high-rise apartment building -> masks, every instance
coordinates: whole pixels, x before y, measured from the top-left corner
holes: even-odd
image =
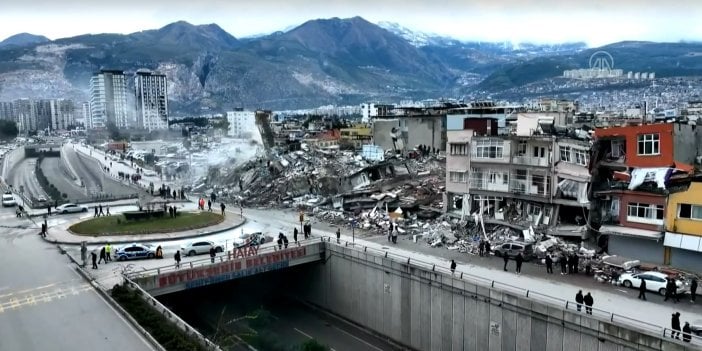
[[[227,118],[229,125],[228,135],[233,137],[242,138],[250,138],[254,133],[256,128],[255,119],[255,112],[251,111],[245,111],[240,108],[231,111],[227,111]]]
[[[58,99],[50,100],[50,130],[67,130],[71,126],[75,126],[75,108],[74,104],[72,100]]]
[[[91,98],[90,102],[91,116],[89,124],[90,128],[105,128],[110,121],[120,128],[128,128],[128,122],[127,85],[123,71],[119,70],[102,70],[92,77],[90,83]]]
[[[137,122],[138,127],[148,130],[168,129],[168,113],[168,105],[167,80],[166,75],[142,69],[137,71],[135,77],[135,87]]]

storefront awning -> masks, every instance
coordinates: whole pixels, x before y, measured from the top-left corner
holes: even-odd
[[[643,239],[658,240],[663,238],[663,232],[659,231],[654,231],[628,227],[608,225],[604,225],[599,229],[600,233],[604,234],[624,236],[635,237]]]
[[[670,232],[666,232],[665,235],[664,246],[700,252],[702,252],[702,237],[698,236],[675,233]]]

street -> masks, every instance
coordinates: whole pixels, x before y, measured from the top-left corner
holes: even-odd
[[[61,255],[55,246],[45,242],[37,235],[39,229],[35,227],[30,229],[14,228],[4,229],[0,237],[0,293],[0,350],[80,350],[91,351],[96,349],[107,350],[152,350],[151,346],[77,273],[65,255]],[[16,219],[12,208],[1,208],[0,214],[3,224],[8,227],[18,227],[27,226],[29,222],[25,219]]]
[[[37,160],[36,158],[26,158],[12,167],[8,174],[8,178],[7,183],[13,187],[18,193],[22,189],[25,196],[35,199],[41,197],[48,199],[48,196],[37,180],[35,173],[35,168]]]
[[[85,201],[88,197],[86,194],[86,189],[79,186],[67,176],[60,166],[61,159],[57,157],[45,157],[40,166],[47,179],[63,194],[66,194],[70,202],[80,202]]]

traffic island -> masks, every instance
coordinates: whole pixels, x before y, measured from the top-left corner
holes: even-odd
[[[83,236],[100,237],[120,235],[136,235],[170,233],[188,231],[217,225],[223,222],[225,217],[217,213],[211,212],[179,212],[175,218],[154,212],[154,215],[148,215],[139,216],[132,213],[127,213],[109,216],[103,216],[86,220],[72,225],[67,229],[73,234]]]

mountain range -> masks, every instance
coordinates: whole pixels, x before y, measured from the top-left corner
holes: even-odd
[[[251,38],[236,38],[215,24],[195,25],[180,21],[158,29],[126,34],[94,34],[53,40],[25,33],[19,34],[0,42],[0,101],[22,98],[69,98],[87,102],[89,81],[92,74],[100,69],[122,69],[128,73],[144,68],[160,71],[168,76],[170,106],[174,113],[195,113],[203,110],[222,111],[234,107],[278,109],[308,108],[328,104],[354,104],[366,101],[388,101],[461,96],[475,89],[493,92],[512,88],[561,74],[564,69],[586,67],[589,56],[598,49],[588,49],[584,43],[549,45],[467,42],[425,33],[416,32],[392,23],[373,24],[360,17],[311,20],[287,31]],[[656,71],[659,76],[696,75],[702,73],[702,45],[694,43],[665,43],[623,42],[602,48],[616,57],[618,68],[639,71]]]

